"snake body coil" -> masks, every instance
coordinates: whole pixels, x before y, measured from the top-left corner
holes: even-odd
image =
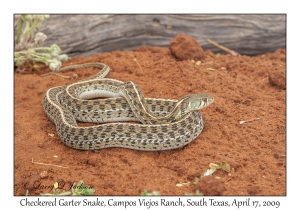
[[[61,70],[89,67],[94,66],[103,69],[98,74],[68,86],[55,87],[48,90],[45,95],[43,101],[43,107],[46,114],[55,124],[58,135],[64,144],[73,148],[83,150],[89,150],[113,147],[122,147],[132,149],[149,151],[174,149],[186,145],[197,137],[201,132],[204,126],[202,116],[198,110],[209,105],[213,102],[213,97],[208,94],[194,94],[185,96],[178,100],[144,98],[142,93],[138,87],[132,82],[123,82],[116,80],[102,78],[109,72],[109,67],[101,63],[90,63],[71,66],[62,68]],[[113,122],[94,126],[84,127],[78,126],[76,121],[105,123],[106,122]],[[137,124],[118,122],[116,121],[132,121],[132,120],[140,122],[144,124]],[[105,99],[89,100],[89,98],[110,97]]]

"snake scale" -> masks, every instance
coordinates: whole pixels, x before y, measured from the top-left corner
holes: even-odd
[[[93,76],[67,86],[62,86],[50,88],[46,93],[43,100],[43,107],[46,114],[55,124],[58,135],[64,144],[73,148],[83,150],[91,150],[112,147],[120,147],[138,150],[152,151],[173,149],[184,146],[196,138],[202,131],[204,125],[202,115],[198,110],[211,104],[214,100],[213,96],[204,93],[187,95],[178,100],[164,99],[145,98],[142,92],[134,82],[123,82],[112,79],[104,78],[109,71],[109,67],[102,63],[88,63],[64,67],[60,71],[71,69],[90,67],[96,67],[103,70]],[[82,127],[78,126],[76,121],[91,122],[102,123],[94,126]],[[135,124],[121,121],[138,121],[141,123]]]

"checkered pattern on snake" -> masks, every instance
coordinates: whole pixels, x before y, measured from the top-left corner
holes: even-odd
[[[138,87],[132,82],[123,82],[116,80],[103,78],[108,73],[109,69],[107,65],[100,63],[86,63],[62,68],[61,70],[89,67],[93,66],[103,69],[98,74],[75,83],[68,86],[55,87],[48,90],[45,95],[43,101],[43,105],[45,113],[55,124],[58,135],[64,144],[73,148],[83,150],[91,150],[112,147],[121,147],[138,150],[144,150],[149,151],[174,149],[186,145],[197,137],[202,131],[204,125],[201,113],[195,109],[190,110],[186,108],[195,102],[187,100],[187,96],[182,97],[180,100],[144,98],[142,93]],[[213,102],[213,97],[208,94],[193,94],[192,98],[197,95],[199,109],[209,105]],[[76,121],[103,123],[94,126],[82,127],[78,126]],[[144,124],[135,124],[117,121],[133,121],[141,121]],[[97,98],[99,97],[110,97],[104,99],[86,100],[92,98]],[[114,122],[112,123],[104,123],[105,122]]]

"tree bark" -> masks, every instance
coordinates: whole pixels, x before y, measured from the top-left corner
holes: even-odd
[[[65,53],[72,57],[79,56],[85,56],[118,50],[132,50],[142,45],[168,47],[171,39],[180,33],[185,33],[195,38],[200,44],[204,50],[209,49],[215,53],[225,53],[205,40],[210,39],[241,54],[248,55],[256,55],[274,51],[279,48],[286,48],[286,14],[250,15],[167,15],[50,15],[50,18],[46,20],[40,28],[48,37],[43,46],[49,46],[53,44],[58,44]]]

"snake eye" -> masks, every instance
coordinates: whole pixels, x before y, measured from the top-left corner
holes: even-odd
[[[208,100],[207,98],[202,98],[202,101],[206,103]]]

